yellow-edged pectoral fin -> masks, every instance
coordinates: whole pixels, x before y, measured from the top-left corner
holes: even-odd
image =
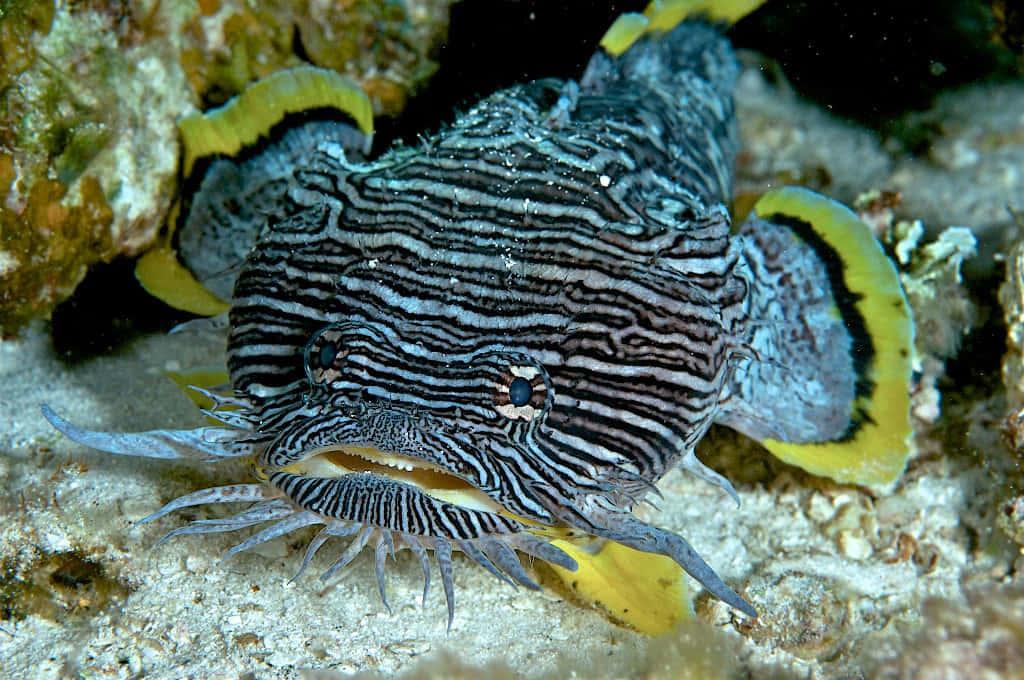
[[[200,284],[191,273],[179,262],[175,253],[169,247],[161,245],[146,252],[137,260],[135,270],[136,278],[147,292],[174,308],[204,316],[213,316],[228,311],[230,306]]]
[[[168,371],[164,373],[179,386],[200,409],[211,409],[214,405],[211,399],[192,389],[189,387],[197,387],[205,389],[210,389],[229,384],[230,380],[227,371],[219,367],[202,367],[182,372]]]
[[[862,383],[870,388],[855,398],[851,414],[854,425],[848,436],[839,441],[813,444],[796,444],[770,439],[761,442],[767,449],[784,461],[816,474],[830,477],[841,482],[872,484],[892,482],[901,475],[913,450],[910,399],[914,329],[911,313],[895,267],[869,229],[852,211],[838,203],[804,188],[784,187],[766,193],[753,208],[758,216],[769,221],[778,221],[779,216],[807,224],[841,262],[839,270],[846,288],[851,294],[873,348],[873,357],[863,370]]]
[[[271,130],[289,114],[322,109],[332,110],[351,118],[361,132],[369,138],[373,131],[373,115],[371,101],[355,82],[334,71],[310,66],[302,66],[276,72],[250,85],[241,93],[217,109],[184,117],[179,123],[183,146],[182,174],[186,180],[190,178],[199,159],[216,156],[233,157],[271,134]],[[169,219],[170,228],[160,245],[141,256],[136,265],[136,276],[148,292],[175,308],[206,316],[212,316],[227,310],[228,305],[204,288],[185,267],[179,263],[171,247],[181,205],[176,204]]]
[[[570,571],[554,565],[550,565],[572,595],[605,611],[611,618],[620,621],[645,634],[658,635],[668,632],[679,623],[693,618],[693,607],[687,590],[685,573],[675,561],[663,555],[641,552],[612,541],[601,539],[586,539],[586,543],[575,540],[554,540],[551,544],[564,551],[578,563],[577,571]]]
[[[189,176],[197,159],[212,155],[234,156],[242,149],[253,144],[288,114],[323,108],[335,109],[351,117],[366,136],[373,133],[373,114],[370,100],[360,87],[352,80],[334,71],[311,66],[301,66],[276,72],[250,85],[241,93],[219,108],[184,118],[179,123],[184,148],[183,171],[185,177]]]

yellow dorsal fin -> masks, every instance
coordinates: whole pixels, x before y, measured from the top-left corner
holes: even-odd
[[[668,32],[674,28],[687,18],[701,15],[713,21],[721,21],[731,24],[738,21],[764,4],[765,0],[652,0],[642,14],[636,13],[625,13],[619,16],[605,34],[600,43],[605,50],[614,56],[619,56],[644,35]]]

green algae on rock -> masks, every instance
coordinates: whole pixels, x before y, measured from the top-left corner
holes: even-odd
[[[109,606],[123,602],[132,588],[109,576],[102,564],[75,551],[68,551],[48,554],[37,547],[28,547],[14,559],[8,557],[0,561],[0,620],[21,620],[28,616],[38,616],[46,620],[62,623],[98,614]]]
[[[5,61],[19,66],[5,75],[11,85],[1,93],[0,141],[7,157],[2,246],[4,298],[0,314],[0,326],[8,336],[33,316],[48,316],[54,306],[71,294],[92,263],[139,252],[153,239],[170,204],[177,161],[174,122],[183,105],[183,78],[174,74],[174,65],[164,58],[164,48],[158,41],[146,41],[127,5],[118,10],[98,4],[53,7],[51,3],[37,3],[52,10],[48,31],[38,31],[18,43],[4,42]]]
[[[87,176],[77,186],[77,193],[69,198],[67,186],[55,180],[41,179],[32,185],[22,205],[16,208],[0,207],[0,335],[10,335],[32,317],[47,313],[57,301],[68,296],[84,275],[87,267],[99,258],[108,257],[112,252],[108,228],[112,219],[112,212],[95,177]],[[10,156],[0,156],[0,189],[10,190],[13,168]]]

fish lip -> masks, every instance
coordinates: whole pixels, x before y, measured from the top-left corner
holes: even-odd
[[[280,419],[284,423],[255,461],[257,472],[264,479],[278,471],[310,477],[336,479],[352,474],[369,473],[414,487],[439,501],[483,511],[509,514],[503,503],[480,487],[474,478],[447,465],[442,452],[456,448],[464,450],[463,456],[488,456],[462,429],[454,427],[449,421],[426,411],[412,411],[383,402],[342,402],[326,399],[314,404],[306,403],[291,411],[291,416]]]
[[[432,451],[442,448],[443,444],[433,440],[442,437],[458,448],[476,447],[471,438],[445,420],[423,411],[413,412],[381,402],[352,404],[324,401],[316,405],[307,405],[285,412],[280,428],[268,427],[271,441],[259,462],[265,466],[280,469],[330,450],[345,450],[368,461],[402,469],[410,467],[466,478],[444,464],[444,459]]]
[[[311,451],[309,455],[327,454],[334,452],[338,452],[359,458],[370,463],[384,466],[398,470],[407,471],[419,470],[443,474],[456,477],[452,472],[425,459],[414,457],[372,445],[368,446],[346,444],[338,446],[333,446],[320,451]]]
[[[405,455],[369,444],[343,443],[307,450],[301,459],[287,466],[276,468],[265,468],[269,471],[280,470],[296,474],[314,475],[325,478],[334,478],[351,474],[370,473],[419,486],[420,484],[407,481],[419,476],[422,480],[444,478],[444,488],[463,488],[475,490],[482,494],[472,483],[444,468],[424,459]],[[429,488],[425,480],[422,488]]]

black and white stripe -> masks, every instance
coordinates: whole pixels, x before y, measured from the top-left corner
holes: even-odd
[[[373,544],[382,599],[386,556],[406,547],[416,554],[429,578],[426,550],[435,551],[452,621],[452,547],[501,577],[535,588],[515,556],[514,548],[570,570],[577,564],[548,540],[587,533],[673,558],[716,596],[752,616],[755,610],[721,581],[682,538],[635,519],[631,509],[674,462],[728,488],[728,483],[700,464],[692,453],[726,398],[741,392],[730,380],[730,359],[747,339],[748,285],[723,203],[728,200],[735,143],[730,94],[737,70],[726,40],[707,26],[686,23],[667,35],[642,39],[619,57],[596,54],[580,84],[545,80],[496,93],[417,148],[395,150],[370,163],[346,158],[347,140],[331,137],[307,154],[334,127],[315,127],[266,148],[278,158],[251,157],[238,167],[222,165],[200,191],[234,193],[196,197],[196,219],[227,221],[181,242],[202,255],[195,271],[215,272],[241,245],[229,242],[235,222],[246,221],[242,234],[257,237],[235,281],[230,319],[229,364],[233,393],[210,411],[225,427],[119,434],[83,431],[44,408],[52,424],[78,441],[110,452],[159,458],[236,457],[250,460],[260,483],[202,490],[173,501],[150,518],[202,503],[257,503],[233,517],[195,521],[169,535],[231,531],[275,521],[231,550],[231,555],[311,524],[325,525],[308,547],[300,572],[329,537],[355,537],[323,576],[330,577]],[[391,476],[381,462],[446,473],[463,507],[419,477]],[[362,451],[378,461],[350,469],[339,462]],[[232,213],[236,199],[253,203]]]
[[[745,286],[734,274],[727,213],[719,206],[728,194],[734,143],[728,82],[713,82],[665,57],[667,38],[624,54],[610,78],[583,86],[567,119],[551,126],[551,108],[567,87],[558,81],[543,81],[499,92],[465,114],[448,130],[417,148],[396,150],[372,163],[354,164],[327,148],[293,173],[308,208],[265,229],[236,283],[229,362],[236,388],[261,403],[265,423],[290,419],[289,432],[308,430],[302,437],[345,442],[348,430],[360,430],[358,442],[413,456],[410,440],[430,441],[421,455],[505,502],[531,488],[542,489],[552,515],[588,494],[611,492],[630,474],[654,482],[706,430],[722,389],[734,321],[741,316]],[[501,366],[480,366],[477,358],[486,353],[499,357],[526,356],[544,371],[553,396],[532,428],[519,428],[495,411],[491,399]],[[331,426],[323,417],[303,419],[297,399],[344,408],[359,403],[385,404],[396,413],[418,413],[464,435],[424,436],[432,430],[401,416],[391,430]],[[303,350],[320,329],[340,322],[352,328],[339,378],[310,392]],[[711,52],[722,53],[722,39],[703,27],[690,27]],[[727,80],[735,76],[729,61],[716,75]]]

